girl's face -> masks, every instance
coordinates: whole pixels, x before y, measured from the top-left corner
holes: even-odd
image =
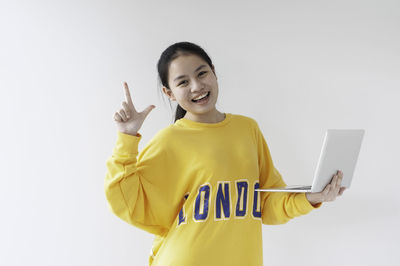
[[[164,87],[163,90],[171,100],[175,101],[176,100],[181,107],[187,111],[186,118],[199,121],[213,121],[219,114],[215,107],[218,96],[218,86],[217,79],[212,68],[200,57],[196,55],[181,55],[172,61],[171,62],[169,68],[169,81],[170,90]],[[201,99],[204,95],[208,95],[203,99],[196,101],[194,99]]]

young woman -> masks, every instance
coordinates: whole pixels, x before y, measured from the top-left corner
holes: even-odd
[[[117,127],[117,141],[111,157],[107,161],[107,172],[105,180],[105,192],[111,211],[126,222],[155,235],[149,258],[149,265],[172,265],[176,266],[199,265],[215,266],[230,265],[263,265],[262,232],[262,224],[283,224],[295,217],[306,214],[326,201],[332,201],[344,192],[341,186],[342,174],[340,170],[321,193],[271,193],[254,191],[258,188],[266,188],[286,185],[278,171],[274,166],[267,144],[257,122],[251,118],[246,116],[218,111],[215,106],[218,98],[218,85],[214,65],[204,50],[197,45],[187,42],[180,42],[172,45],[163,52],[158,62],[158,71],[163,93],[178,103],[174,123],[159,131],[149,142],[142,151],[138,154],[138,144],[142,136],[138,132],[147,116],[155,106],[151,105],[141,112],[137,111],[133,104],[128,86],[124,83],[126,100],[122,104],[123,108],[114,114]]]

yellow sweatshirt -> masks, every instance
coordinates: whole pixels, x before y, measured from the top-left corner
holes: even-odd
[[[142,136],[139,132],[135,137],[117,131],[117,141],[111,157],[106,161],[107,169],[104,186],[110,210],[120,218],[128,223],[155,235],[149,258],[149,265],[198,266],[236,266],[254,266],[263,265],[262,233],[262,224],[282,224],[297,216],[304,215],[321,205],[312,206],[305,197],[305,193],[271,193],[254,191],[257,187],[264,188],[286,186],[280,174],[273,164],[268,146],[256,121],[246,116],[227,113],[225,119],[217,123],[202,123],[183,118],[158,132],[138,154],[138,144]]]

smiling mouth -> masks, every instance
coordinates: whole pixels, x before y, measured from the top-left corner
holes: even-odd
[[[193,99],[192,102],[197,102],[195,103],[199,102],[202,102],[208,99],[210,94],[210,90],[203,98],[196,100]]]

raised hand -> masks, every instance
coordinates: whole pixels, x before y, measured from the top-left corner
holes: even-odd
[[[337,196],[341,196],[343,193],[345,189],[345,187],[341,187],[341,183],[343,178],[343,172],[341,171],[337,171],[337,174],[334,175],[330,183],[326,186],[322,192],[312,193],[306,193],[306,196],[309,202],[313,205],[314,205],[318,203],[330,201],[334,201],[335,200]]]
[[[122,101],[122,106],[124,107],[114,114],[114,119],[116,122],[117,128],[120,132],[131,135],[136,135],[141,127],[145,119],[151,110],[155,108],[155,105],[151,105],[141,112],[137,112],[133,104],[128,86],[126,82],[123,82],[125,94],[126,101]]]

